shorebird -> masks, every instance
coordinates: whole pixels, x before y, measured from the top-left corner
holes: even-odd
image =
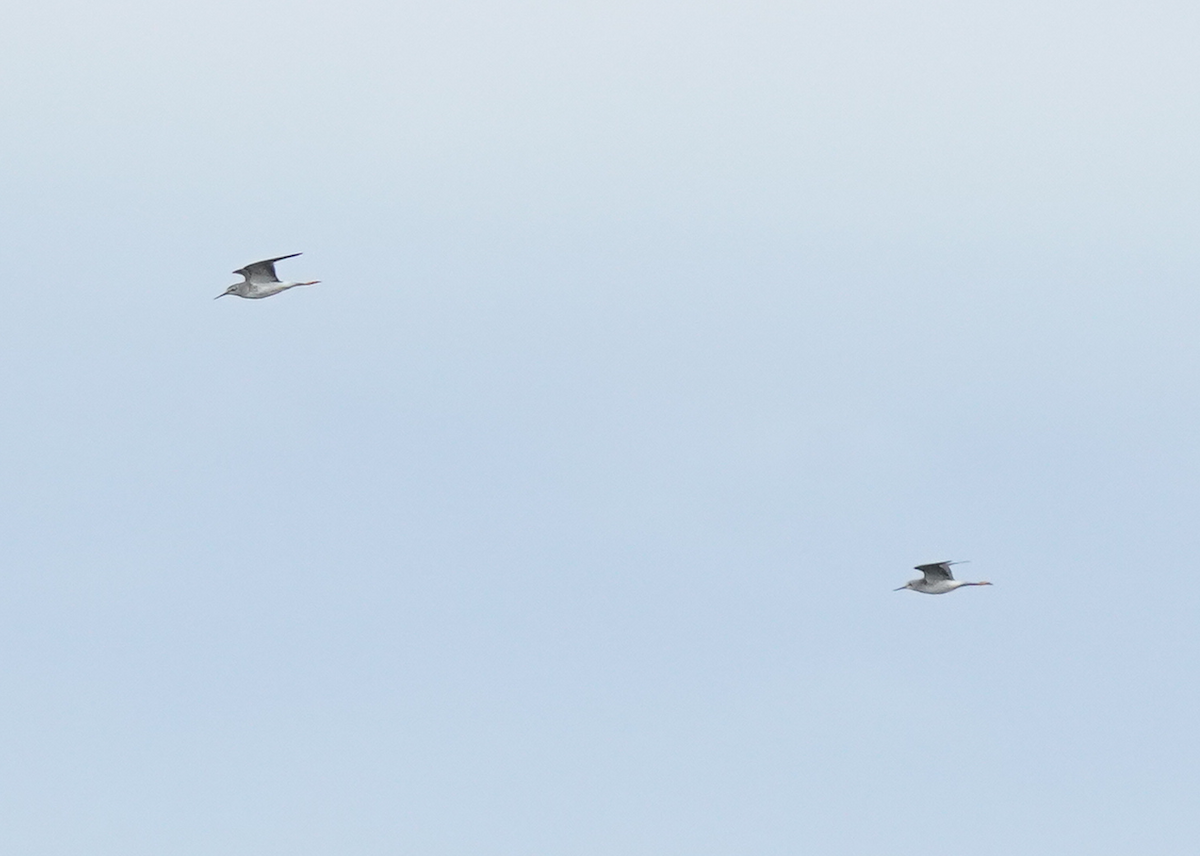
[[[946,561],[945,562],[926,564],[914,567],[923,574],[923,578],[909,582],[895,591],[908,589],[927,594],[943,594],[964,586],[980,586],[993,585],[989,582],[969,582],[955,580],[950,570],[950,565],[966,563]]]
[[[251,263],[232,273],[242,275],[244,280],[228,287],[225,292],[213,299],[229,295],[234,295],[249,299],[261,299],[297,286],[316,284],[320,281],[296,282],[280,281],[275,273],[274,262],[298,256],[302,253],[297,253]]]

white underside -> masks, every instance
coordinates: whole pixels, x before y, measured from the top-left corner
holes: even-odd
[[[912,586],[913,590],[923,593],[930,594],[941,594],[948,593],[968,583],[954,580],[944,580],[933,583],[927,583],[923,580],[917,582]]]

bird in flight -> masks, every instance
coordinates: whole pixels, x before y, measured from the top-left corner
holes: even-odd
[[[320,281],[297,282],[285,281],[281,282],[277,277],[274,266],[275,262],[297,256],[302,253],[297,253],[251,263],[233,273],[242,275],[244,280],[229,287],[214,300],[230,294],[249,299],[258,299],[265,298],[297,286],[316,284]]]
[[[982,586],[993,585],[989,582],[970,582],[955,580],[950,569],[950,565],[966,563],[946,561],[945,562],[926,564],[914,567],[922,573],[924,578],[911,581],[894,591],[907,589],[928,594],[943,594],[964,586]]]

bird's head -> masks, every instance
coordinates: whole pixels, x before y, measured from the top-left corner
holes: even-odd
[[[223,293],[219,295],[213,299],[218,299],[221,297],[229,295],[237,295],[238,285],[234,284],[229,286]]]
[[[895,591],[899,591],[908,589],[912,589],[916,581],[910,581],[905,585],[893,590]]]

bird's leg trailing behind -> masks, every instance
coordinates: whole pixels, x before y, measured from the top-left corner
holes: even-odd
[[[321,281],[309,281],[305,282],[284,282],[277,285],[272,293],[276,293],[296,287],[303,286],[307,286],[319,283]],[[267,296],[266,290],[264,290],[263,296]]]

